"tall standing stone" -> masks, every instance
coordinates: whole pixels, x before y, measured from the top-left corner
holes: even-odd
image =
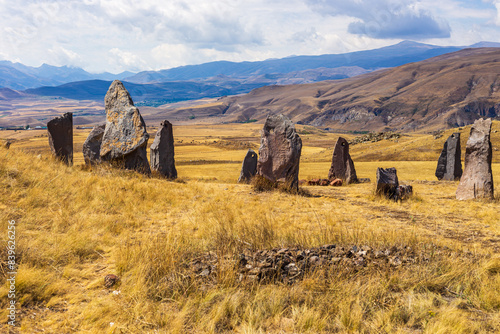
[[[464,200],[478,198],[493,198],[494,192],[491,164],[492,160],[492,146],[490,140],[490,135],[492,122],[491,119],[480,119],[475,121],[471,128],[470,136],[467,142],[465,157],[465,165],[463,174],[456,192],[456,198],[459,200]]]
[[[68,165],[71,166],[73,165],[73,124],[72,113],[69,112],[60,117],[57,117],[48,122],[47,125],[49,143],[51,150],[55,157],[61,160]]]
[[[110,161],[115,163],[124,168],[138,171],[145,174],[150,174],[150,167],[147,159],[146,150],[149,137],[147,132],[145,123],[138,109],[134,105],[131,96],[119,80],[114,80],[105,96],[106,124],[100,149],[100,154],[102,161]]]
[[[376,195],[382,195],[390,199],[397,200],[399,199],[398,191],[399,189],[399,183],[397,175],[397,170],[394,167],[390,168],[377,168],[376,176],[377,180]]]
[[[89,134],[83,145],[83,150],[82,148],[85,164],[90,165],[95,165],[101,163],[100,153],[100,149],[105,128],[105,124],[101,125],[95,126]]]
[[[438,180],[447,180],[451,181],[460,179],[462,175],[461,152],[460,137],[460,133],[453,133],[447,140],[444,144],[443,149],[439,157],[437,166],[435,174]]]
[[[298,190],[298,179],[300,158],[302,145],[302,141],[297,133],[293,124],[286,116],[280,114],[276,115],[268,115],[261,134],[261,142],[259,150],[259,157],[257,165],[257,174],[266,178],[272,182],[285,182],[286,186],[292,189]]]
[[[258,160],[257,153],[252,150],[253,149],[248,149],[247,153],[243,161],[238,183],[245,182],[249,182],[254,175],[255,177],[255,175],[257,171],[257,164]]]
[[[162,175],[168,178],[173,179],[177,178],[177,172],[175,167],[174,152],[174,142],[172,124],[166,120],[161,123],[154,140],[150,148],[150,156],[151,168],[153,171],[157,171]]]
[[[349,145],[346,139],[339,137],[335,145],[333,153],[331,167],[328,174],[328,178],[331,180],[336,179],[341,179],[347,184],[357,182],[357,178],[356,173],[353,162],[350,156],[349,151]]]

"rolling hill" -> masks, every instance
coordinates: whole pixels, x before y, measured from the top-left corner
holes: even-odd
[[[347,79],[335,81],[325,81],[311,84],[262,87],[242,96],[222,98],[217,104],[206,107],[179,109],[171,113],[176,117],[192,115],[219,116],[221,121],[242,122],[252,119],[262,120],[270,113],[285,112],[294,122],[345,131],[370,131],[387,130],[410,131],[418,129],[441,129],[469,124],[479,117],[497,117],[500,113],[500,50],[496,48],[477,48],[458,51],[415,63],[408,64],[391,69],[382,70]]]

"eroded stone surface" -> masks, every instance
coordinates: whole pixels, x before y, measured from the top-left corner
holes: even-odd
[[[253,149],[248,149],[247,153],[243,161],[241,170],[240,175],[238,181],[239,183],[244,182],[248,183],[255,174],[256,174],[257,170],[257,164],[258,158],[257,153],[252,150]]]
[[[73,164],[73,122],[72,113],[65,113],[63,116],[55,118],[48,122],[47,125],[49,144],[52,152],[55,157],[61,160],[65,163],[70,166]]]
[[[100,156],[103,161],[111,161],[127,169],[132,169],[149,175],[150,169],[146,154],[146,148],[149,137],[147,132],[145,123],[138,109],[134,105],[131,96],[119,80],[115,80],[111,85],[105,97],[106,121],[106,125],[100,149]]]
[[[100,154],[100,150],[102,139],[104,132],[105,128],[105,124],[101,125],[95,126],[89,134],[83,145],[83,153],[85,164],[90,165],[95,165],[101,162]]]
[[[150,148],[150,155],[151,169],[158,172],[165,177],[173,179],[177,178],[177,172],[175,167],[174,150],[174,143],[172,123],[166,120],[161,123],[154,140]]]
[[[461,154],[460,137],[460,133],[453,133],[447,140],[444,144],[443,149],[438,160],[438,162],[435,174],[438,180],[447,180],[451,181],[460,179],[462,175]]]
[[[349,145],[346,139],[339,137],[335,145],[332,157],[331,167],[328,174],[328,178],[332,180],[338,178],[343,180],[347,184],[357,182],[357,178],[356,173],[353,162],[350,156],[349,151]]]
[[[492,160],[492,146],[490,140],[490,135],[492,122],[491,119],[480,119],[475,121],[471,128],[470,136],[467,142],[465,157],[465,165],[463,174],[456,192],[456,199],[463,200],[478,198],[493,198],[494,192],[491,164]]]
[[[259,150],[259,157],[257,165],[257,174],[262,176],[273,182],[283,182],[291,189],[298,189],[298,181],[299,167],[302,144],[300,137],[296,132],[293,123],[285,116],[280,114],[278,115],[269,115],[266,120],[261,136],[261,144]]]

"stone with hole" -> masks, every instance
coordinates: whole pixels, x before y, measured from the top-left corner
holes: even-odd
[[[256,175],[257,169],[257,164],[258,158],[257,153],[252,150],[253,149],[248,149],[248,150],[242,164],[240,175],[238,179],[238,183],[246,183],[250,182],[251,178]]]
[[[332,157],[332,161],[330,169],[327,177],[331,180],[339,178],[343,180],[346,184],[353,183],[357,182],[357,178],[356,173],[353,162],[350,156],[349,151],[349,145],[346,139],[339,137],[335,145]]]

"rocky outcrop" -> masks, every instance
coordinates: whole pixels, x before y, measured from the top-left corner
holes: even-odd
[[[105,128],[105,124],[101,125],[95,126],[89,134],[83,145],[83,152],[84,160],[86,165],[95,165],[100,163],[101,161],[100,153],[100,149]]]
[[[494,194],[494,189],[491,165],[492,159],[492,146],[490,140],[490,135],[492,122],[491,119],[480,119],[475,121],[471,128],[470,136],[467,142],[465,157],[465,165],[463,174],[456,192],[456,199],[463,200],[478,198],[493,198]]]
[[[175,167],[174,150],[174,142],[172,124],[166,120],[161,123],[154,140],[150,148],[150,155],[151,169],[168,178],[173,179],[177,178],[177,171]]]
[[[357,182],[357,178],[356,173],[353,162],[350,156],[349,151],[349,145],[346,139],[339,137],[335,145],[333,153],[331,167],[328,174],[328,178],[332,180],[338,178],[343,180],[347,184]]]
[[[243,161],[241,170],[240,175],[238,179],[238,183],[246,183],[250,182],[251,178],[256,174],[257,170],[257,164],[258,158],[257,153],[252,150],[253,149],[248,149],[247,153]]]
[[[273,182],[284,182],[287,188],[298,190],[298,179],[300,158],[302,145],[302,141],[297,133],[293,124],[286,116],[279,114],[268,116],[264,125],[261,136],[261,144],[259,150],[259,157],[257,165],[257,174]]]
[[[47,125],[49,144],[52,152],[55,157],[61,160],[68,165],[71,166],[73,165],[73,122],[72,113],[65,113],[63,116],[55,118],[48,122]]]
[[[460,133],[453,133],[447,140],[444,144],[443,149],[438,160],[438,162],[435,174],[438,180],[447,180],[451,181],[460,179],[462,175],[461,154]]]
[[[121,167],[138,171],[146,174],[150,174],[150,167],[147,158],[146,149],[149,136],[147,132],[145,123],[138,109],[134,105],[131,96],[119,80],[115,80],[111,85],[105,97],[106,121],[106,125],[102,140],[100,151],[100,156],[103,161],[109,161]]]

